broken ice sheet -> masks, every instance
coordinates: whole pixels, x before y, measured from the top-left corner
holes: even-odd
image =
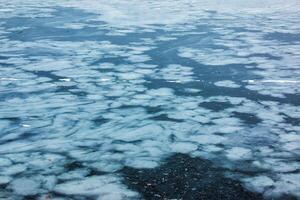
[[[184,0],[176,1],[153,1],[147,0],[119,1],[89,0],[85,2],[75,0],[65,1],[44,1],[30,0],[25,3],[18,0],[0,1],[0,72],[0,174],[1,196],[19,199],[33,197],[40,198],[47,196],[71,198],[77,195],[83,198],[119,199],[140,198],[148,194],[136,191],[125,183],[126,176],[120,172],[128,167],[138,171],[160,169],[168,157],[180,153],[186,158],[190,156],[210,160],[225,173],[229,173],[248,190],[259,193],[267,198],[285,198],[289,196],[299,197],[298,173],[299,169],[299,120],[300,116],[299,101],[299,2],[294,0],[257,1],[229,1],[225,3],[218,0],[188,2]],[[166,166],[171,170],[175,166]]]

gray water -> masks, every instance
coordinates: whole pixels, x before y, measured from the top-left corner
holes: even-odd
[[[259,1],[255,0],[251,2],[231,0],[226,3],[222,0],[204,1],[156,1],[148,0],[136,1],[73,0],[62,2],[47,0],[42,2],[36,1],[0,0],[0,198],[7,199],[161,199],[272,199],[296,199],[300,197],[300,165],[299,161],[300,149],[300,69],[300,3],[292,0]]]

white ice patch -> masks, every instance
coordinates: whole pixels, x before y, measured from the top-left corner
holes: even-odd
[[[285,0],[246,1],[230,0],[225,4],[220,0],[191,1],[183,0],[177,1],[167,0],[163,1],[135,0],[131,1],[79,0],[60,1],[16,0],[0,0],[0,44],[1,67],[0,88],[1,93],[0,146],[0,182],[15,194],[28,195],[47,193],[53,190],[63,194],[90,196],[94,194],[102,199],[124,199],[137,196],[123,185],[120,174],[88,177],[90,170],[109,173],[114,173],[126,166],[137,168],[152,168],[160,165],[162,159],[175,152],[206,157],[210,159],[222,157],[224,165],[257,172],[257,176],[246,180],[250,187],[271,197],[289,194],[299,196],[299,161],[299,127],[297,123],[300,113],[296,98],[299,92],[299,46],[297,37],[299,33],[299,0]],[[245,79],[245,88],[235,89],[234,96],[214,96],[216,91],[207,89],[205,82],[220,87],[238,88],[240,81]],[[76,12],[87,11],[91,16],[86,15],[64,19],[59,14],[59,21],[55,18],[58,13],[73,14],[72,9],[65,10],[64,6],[75,8]],[[4,22],[11,17],[13,22],[20,17],[28,18],[30,27],[6,27],[15,25]],[[35,25],[46,25],[49,29],[61,27],[66,35],[41,29],[36,32]],[[66,170],[71,158],[80,162],[84,169]],[[220,111],[204,107],[202,103],[220,107]],[[39,24],[46,17],[51,17],[55,22]],[[28,37],[29,30],[38,34]],[[161,79],[164,85],[160,85],[155,79]],[[214,82],[222,77],[223,81]],[[222,107],[222,102],[228,106]]]
[[[12,161],[6,158],[1,158],[0,156],[0,167],[3,167],[12,165]]]
[[[1,176],[0,174],[0,186],[3,185],[7,184],[8,183],[12,180],[12,178],[8,176]]]
[[[234,147],[226,151],[228,153],[226,154],[229,159],[234,160],[243,160],[251,158],[252,154],[251,156],[251,151],[252,150],[248,149],[241,147]]]
[[[126,161],[126,166],[132,167],[135,168],[139,168],[143,169],[152,168],[158,167],[159,165],[158,161],[150,160],[147,158],[139,158],[139,157],[135,159],[133,158],[128,159],[127,163]]]
[[[247,188],[251,190],[256,192],[263,193],[268,189],[272,188],[273,185],[274,187],[275,182],[270,178],[266,176],[260,176],[256,177],[253,177],[244,179],[244,181],[246,185]]]
[[[89,173],[90,171],[86,169],[77,169],[79,170],[75,170],[68,172],[67,172],[63,174],[61,174],[58,178],[61,180],[65,180],[63,181],[67,180],[78,179],[82,179],[86,177]]]
[[[128,190],[125,186],[121,184],[120,179],[114,176],[108,175],[105,175],[101,176],[94,176],[86,178],[82,180],[71,181],[59,184],[55,186],[54,191],[61,194],[70,195],[97,196],[102,199],[106,199],[115,198],[116,200],[121,199],[119,200],[124,199],[136,197],[139,196],[135,192]]]
[[[152,96],[159,97],[159,96],[163,97],[172,96],[173,94],[173,90],[169,88],[162,88],[158,89],[153,89],[148,91],[147,93]]]
[[[156,73],[154,74],[154,78],[163,79],[169,82],[181,83],[185,83],[194,81],[194,74],[191,67],[184,66],[173,64],[171,64],[161,69]]]
[[[226,141],[226,138],[222,136],[214,135],[195,135],[194,137],[194,135],[189,137],[190,140],[200,144],[218,144],[222,143]]]
[[[10,165],[12,166],[2,168],[1,172],[0,173],[0,174],[5,175],[13,175],[24,172],[27,168],[25,165],[21,164],[16,164],[14,165]]]
[[[151,58],[149,56],[145,55],[132,55],[130,56],[129,56],[128,60],[134,63],[141,63],[151,60]]]
[[[278,197],[280,197],[284,195],[285,194],[293,194],[296,196],[300,196],[300,190],[299,192],[300,185],[299,181],[300,177],[300,174],[298,173],[292,173],[290,174],[282,174],[279,176],[279,180],[275,182],[275,188],[269,192],[268,193],[267,195],[272,196],[270,197],[274,196],[274,194]]]
[[[132,141],[136,141],[141,140],[150,139],[156,136],[163,134],[163,130],[161,126],[157,125],[146,125],[146,126],[135,129],[121,130],[111,134],[110,137],[120,140],[128,142]]]
[[[300,6],[298,1],[292,0],[288,5],[282,0],[276,0],[276,2],[268,0],[262,5],[260,1],[256,0],[249,2],[230,0],[225,5],[223,1],[219,0],[207,1],[196,1],[190,4],[185,0],[175,2],[170,0],[162,1],[164,2],[141,1],[135,0],[128,2],[114,0],[109,2],[101,0],[102,1],[90,0],[88,4],[81,1],[73,1],[63,2],[63,4],[77,8],[83,9],[98,14],[99,18],[96,20],[107,22],[110,26],[123,28],[126,27],[147,27],[147,25],[159,24],[160,25],[172,25],[196,22],[199,17],[208,17],[204,10],[210,10],[229,13],[235,12],[250,13],[263,13],[289,11],[297,11],[296,7]]]
[[[194,144],[189,142],[179,142],[171,144],[171,150],[172,152],[183,153],[189,153],[198,149],[197,145]]]
[[[234,64],[242,63],[246,64],[249,62],[247,58],[237,57],[235,56],[235,52],[231,50],[229,51],[225,51],[222,49],[195,49],[191,48],[181,47],[179,50],[179,56],[184,58],[188,58],[196,61],[202,64],[204,64],[210,66],[220,66]]]
[[[223,80],[225,81],[219,81],[214,83],[216,86],[221,87],[235,88],[239,88],[241,86],[232,81],[228,80]]]
[[[39,191],[40,183],[39,183],[34,180],[32,180],[28,178],[19,178],[21,179],[16,179],[11,182],[9,187],[16,193],[14,194],[25,195],[34,195],[38,193],[39,193]]]

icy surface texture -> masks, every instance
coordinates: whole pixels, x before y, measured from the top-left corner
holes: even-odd
[[[289,196],[300,197],[300,184],[299,180],[300,132],[300,86],[300,2],[296,0],[274,0],[258,1],[222,0],[196,1],[112,0],[108,1],[100,0],[38,1],[0,0],[0,197],[21,198],[28,195],[47,199],[49,194],[64,198],[75,196],[108,199],[138,199],[142,195],[128,188],[120,171],[125,167],[152,169],[161,166],[161,161],[176,152],[209,160],[224,169],[228,176],[243,183],[247,189],[263,194],[267,198],[279,198]]]

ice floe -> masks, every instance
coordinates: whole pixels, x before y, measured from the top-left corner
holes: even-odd
[[[91,197],[95,197],[103,199],[120,199],[136,197],[137,193],[131,191],[121,184],[119,179],[113,176],[107,176],[103,175],[105,176],[95,176],[84,179],[85,180],[71,181],[67,182],[56,185],[54,189],[55,192],[63,194],[76,195],[86,195]]]
[[[208,159],[232,173],[251,191],[262,193],[266,198],[283,198],[290,195],[299,196],[299,132],[299,120],[300,116],[299,101],[299,1],[269,0],[263,2],[256,0],[250,2],[231,0],[225,3],[220,0],[206,1],[156,1],[144,0],[122,1],[116,0],[60,1],[14,0],[8,1],[0,0],[0,95],[0,185],[4,195],[20,198],[27,196],[43,197],[49,193],[73,197],[108,199],[138,199],[142,195],[127,188],[120,172],[124,167],[143,168],[159,167],[163,159],[175,153],[182,153]]]

